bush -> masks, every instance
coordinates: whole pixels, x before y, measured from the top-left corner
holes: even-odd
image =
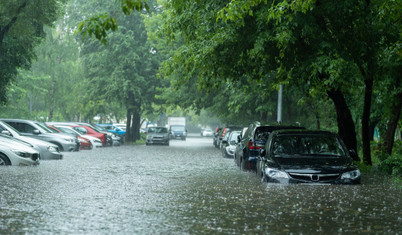
[[[376,152],[377,156],[380,160],[379,168],[381,171],[396,177],[402,178],[402,146],[401,141],[396,141],[394,146],[393,153],[390,155],[379,152]]]

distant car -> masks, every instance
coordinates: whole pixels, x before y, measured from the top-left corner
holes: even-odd
[[[238,143],[238,137],[241,133],[241,131],[231,131],[229,134],[227,139],[223,141],[222,153],[223,157],[229,158],[233,158],[235,153],[236,147]]]
[[[351,155],[355,152],[347,150],[343,142],[336,134],[325,131],[285,130],[273,131],[265,145],[265,149],[261,151],[261,161],[262,174],[260,175],[264,181],[278,183],[303,183],[360,184],[361,176],[359,169],[354,165]]]
[[[40,162],[40,153],[31,146],[25,142],[19,140],[12,137],[8,137],[0,135],[0,166],[7,166],[11,165],[15,166],[19,166],[38,165]]]
[[[107,134],[99,132],[100,131],[95,130],[90,127],[86,125],[72,125],[71,127],[75,130],[84,135],[89,135],[97,138],[101,140],[102,144],[102,147],[104,147],[108,145],[107,136]]]
[[[274,125],[263,125],[258,122],[253,122],[247,129],[247,130],[241,138],[239,136],[239,144],[237,145],[235,154],[234,158],[237,165],[243,170],[248,170],[257,171],[256,167],[260,149],[264,148],[266,141],[268,138],[270,133],[275,130],[288,129],[305,129],[302,127],[296,126]]]
[[[0,133],[7,136],[10,136],[28,143],[32,145],[34,149],[35,149],[39,152],[41,156],[41,160],[59,160],[63,158],[63,154],[61,153],[60,152],[58,146],[49,142],[37,139],[24,136],[17,130],[12,127],[6,123],[1,121],[0,122]]]
[[[208,128],[206,129],[205,129],[201,132],[201,136],[208,137],[209,137],[213,136],[213,132],[212,129]]]
[[[172,139],[180,138],[182,140],[186,140],[187,134],[187,130],[185,126],[181,125],[171,125],[169,131],[171,140]]]
[[[68,127],[58,127],[47,124],[48,127],[60,133],[63,133],[71,135],[77,137],[80,142],[80,150],[89,150],[93,148],[94,147],[91,141],[87,138],[72,129],[65,129]]]
[[[95,124],[100,127],[101,127],[110,132],[122,137],[123,136],[126,134],[126,130],[124,126],[124,129],[120,127],[116,126],[113,124]]]
[[[149,127],[147,131],[146,141],[146,145],[154,144],[158,144],[169,145],[169,133],[167,128],[165,127]]]
[[[213,145],[217,148],[218,148],[218,144],[219,134],[222,129],[222,127],[217,127],[215,130],[214,134],[213,135]]]
[[[44,123],[36,121],[17,119],[0,119],[5,122],[20,132],[24,136],[30,137],[38,139],[52,143],[58,146],[60,151],[79,151],[80,145],[78,139],[69,135],[61,133],[55,133],[47,127]]]
[[[92,147],[99,148],[97,147],[102,147],[102,143],[100,139],[89,135],[82,134],[77,131],[72,128],[74,127],[66,126],[56,126],[54,127],[65,133],[69,133],[79,135],[79,136],[89,140],[91,142],[92,146]]]

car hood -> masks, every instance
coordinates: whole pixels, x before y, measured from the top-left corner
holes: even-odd
[[[46,141],[44,141],[37,139],[24,136],[19,136],[18,139],[22,140],[29,143],[33,145],[35,145],[43,147],[51,146],[57,148],[57,146],[56,145]]]
[[[31,153],[37,153],[37,151],[32,148],[33,146],[28,143],[19,140],[9,139],[8,139],[0,137],[0,145],[3,146],[7,147],[10,149],[15,149],[25,151]]]
[[[298,173],[337,173],[346,171],[352,168],[354,168],[351,163],[350,159],[343,157],[306,157],[302,156],[300,157],[285,158],[281,157],[276,159],[276,163],[278,164],[279,168],[287,172]]]

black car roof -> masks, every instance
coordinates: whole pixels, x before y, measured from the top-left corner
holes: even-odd
[[[326,135],[337,135],[336,133],[328,131],[322,130],[314,130],[296,129],[282,129],[280,130],[276,130],[272,132],[273,135],[288,134],[302,134],[300,135],[309,134]]]

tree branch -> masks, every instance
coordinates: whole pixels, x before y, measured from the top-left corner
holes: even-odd
[[[2,44],[5,35],[10,29],[15,22],[17,21],[18,17],[18,16],[24,8],[28,5],[28,1],[26,1],[20,5],[17,10],[16,14],[6,26],[0,30],[0,49]]]

